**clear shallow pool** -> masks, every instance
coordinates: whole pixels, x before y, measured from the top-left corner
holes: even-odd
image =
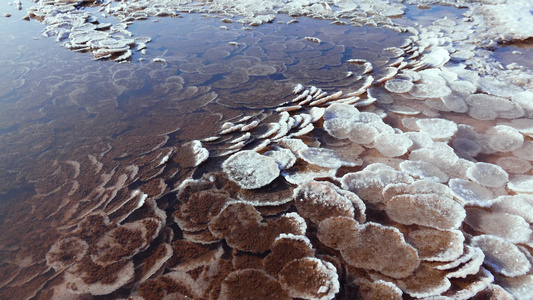
[[[444,20],[429,24],[443,17],[460,16],[464,11],[442,6],[422,11],[409,6],[400,24],[406,27],[416,20],[421,26],[402,34],[386,28],[361,25],[361,17],[339,20],[356,26],[331,24],[331,20],[298,19],[297,23],[282,13],[272,22],[254,28],[240,24],[241,16],[222,22],[225,14],[181,14],[181,18],[157,17],[132,21],[128,28],[133,38],[150,37],[145,54],[134,49],[130,62],[94,61],[91,53],[76,53],[41,35],[42,23],[21,21],[23,14],[11,6],[0,6],[1,11],[12,11],[12,17],[0,19],[8,30],[1,33],[0,60],[2,83],[0,97],[0,151],[1,291],[4,298],[72,298],[75,293],[105,299],[183,297],[214,298],[253,294],[240,285],[255,282],[256,299],[273,292],[280,297],[364,298],[379,291],[395,297],[470,294],[489,295],[505,291],[517,294],[529,277],[526,255],[529,218],[513,209],[529,202],[527,182],[531,173],[531,108],[528,104],[527,84],[505,87],[497,79],[480,72],[467,51],[472,50],[467,23],[454,19],[458,27]],[[513,225],[514,231],[501,231],[478,221],[499,217]],[[506,248],[523,266],[508,266],[498,247]],[[298,269],[308,279],[306,287],[290,279]],[[238,167],[221,170],[220,164],[231,154]],[[242,175],[260,185],[258,189],[247,188]],[[503,260],[499,266],[483,260],[483,255]],[[239,162],[239,154],[254,149],[260,154],[245,154],[249,158]],[[95,15],[98,6],[83,9]],[[351,227],[336,240],[335,233]],[[433,249],[439,243],[453,246]],[[424,278],[438,278],[418,284]]]

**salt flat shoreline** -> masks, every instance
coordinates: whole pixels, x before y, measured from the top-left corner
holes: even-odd
[[[512,63],[503,65],[494,52],[508,45],[532,39],[533,29],[529,1],[404,1],[318,2],[301,1],[225,2],[206,3],[183,1],[88,2],[58,1],[18,2],[0,11],[5,23],[21,17],[42,25],[43,45],[61,48],[71,61],[55,58],[48,64],[54,71],[43,77],[41,57],[26,63],[21,53],[4,63],[6,83],[0,92],[1,132],[3,179],[16,173],[17,180],[6,180],[0,193],[7,196],[2,206],[2,270],[0,293],[6,299],[101,299],[264,298],[343,299],[404,298],[475,299],[483,298],[528,299],[533,289],[531,265],[531,206],[533,202],[533,95],[532,72],[524,62],[530,54],[526,47],[505,55]],[[189,32],[165,36],[165,26],[179,21]],[[147,22],[161,23],[159,34],[139,33]],[[437,4],[457,8],[457,14],[441,18]],[[400,17],[417,9],[419,21]],[[30,145],[27,155],[20,155],[23,146]],[[69,80],[61,74],[77,74]],[[2,47],[1,57],[10,57]]]

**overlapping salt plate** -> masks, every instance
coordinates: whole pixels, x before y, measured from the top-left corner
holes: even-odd
[[[290,56],[285,66],[251,65],[267,57],[258,40],[249,39],[247,53],[262,57],[249,63],[234,61],[239,70],[216,63],[208,64],[197,57],[187,57],[189,64],[167,69],[170,58],[140,70],[117,67],[113,85],[141,89],[145,78],[161,74],[175,78],[153,90],[172,91],[174,103],[164,107],[189,113],[221,109],[219,115],[204,114],[206,121],[216,123],[220,130],[207,129],[201,143],[184,132],[183,139],[196,142],[175,146],[177,127],[171,114],[158,110],[157,134],[148,134],[121,123],[103,128],[111,136],[89,156],[82,150],[68,161],[57,161],[28,176],[38,194],[39,203],[51,202],[53,207],[35,211],[42,225],[61,224],[56,240],[43,253],[27,255],[27,248],[1,247],[7,258],[2,265],[12,269],[0,292],[15,291],[28,282],[39,289],[49,283],[48,295],[70,298],[77,294],[163,298],[225,298],[274,296],[278,298],[331,299],[358,292],[365,297],[383,296],[423,298],[528,297],[532,289],[530,257],[531,217],[529,212],[532,177],[530,173],[531,145],[528,123],[512,119],[530,117],[527,74],[520,79],[511,69],[503,70],[490,61],[490,51],[476,47],[480,34],[495,9],[508,9],[509,4],[463,4],[470,8],[468,20],[440,20],[427,27],[409,28],[413,38],[398,50],[386,50],[393,55],[388,71],[378,71],[387,61],[349,57],[348,66],[316,75],[303,65],[295,69],[285,67],[295,61]],[[222,2],[203,7],[164,1],[141,1],[132,3],[103,2],[102,10],[123,20],[123,25],[110,27],[89,22],[71,27],[78,19],[68,18],[66,28],[75,31],[113,30],[124,38],[98,43],[107,34],[74,34],[68,45],[79,51],[98,44],[98,55],[128,57],[129,46],[126,23],[156,16],[176,15],[175,5],[182,11],[219,13],[229,20],[255,9],[262,12],[241,20],[250,27],[274,21],[275,8],[239,1],[234,7]],[[344,15],[352,26],[363,24],[403,29],[387,17],[403,13],[404,4],[376,1],[353,4],[283,3],[279,12],[332,19]],[[303,73],[296,88],[278,85],[294,95],[277,99],[271,85],[252,80],[247,88],[263,96],[247,101],[251,94],[213,93],[207,83],[215,76],[226,77],[217,88],[226,89],[248,82],[250,78],[277,74]],[[317,47],[305,54],[316,71],[324,67],[318,52],[333,47],[324,34],[304,33],[314,41],[284,40],[282,49]],[[71,1],[47,1],[31,13],[36,17],[51,18],[51,6],[64,3],[63,14],[75,9]],[[245,41],[230,45],[205,53],[210,58],[231,57]],[[268,110],[274,117],[253,113],[245,117],[234,110],[245,103]],[[170,179],[185,170],[197,170],[196,177],[177,183]],[[66,109],[77,101],[76,93],[53,100]],[[223,172],[209,172],[202,168],[217,159],[222,160]],[[113,100],[85,110],[98,112],[120,105]],[[141,107],[159,106],[164,100],[158,97],[140,102]],[[397,111],[402,105],[420,113],[414,119]],[[342,79],[343,91],[320,85]],[[61,274],[50,282],[46,274],[53,268]],[[33,225],[30,237],[43,236],[43,231]],[[396,112],[390,114],[382,104],[395,104]],[[389,97],[381,101],[374,89],[383,91]],[[120,107],[129,110],[134,104],[121,100]],[[412,83],[401,87],[395,86],[397,79]],[[340,56],[331,55],[330,60],[342,65]],[[39,152],[53,143],[46,140]],[[190,124],[181,121],[181,132]],[[62,202],[52,201],[60,194]]]

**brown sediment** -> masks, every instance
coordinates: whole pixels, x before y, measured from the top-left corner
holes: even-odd
[[[231,200],[231,199],[227,193],[221,191],[211,190],[203,190],[195,193],[184,199],[187,203],[182,204],[179,209],[174,212],[173,216],[178,224],[185,230],[192,231],[196,231],[206,229],[208,224],[214,216],[216,216],[222,209],[226,203]]]
[[[164,180],[160,178],[155,178],[143,183],[140,189],[150,197],[159,198],[157,197],[162,196],[168,187]]]
[[[156,273],[157,269],[154,270],[154,266],[160,268],[162,262],[164,263],[163,259],[173,252],[167,244],[162,244],[151,250],[146,251],[149,252],[147,258],[143,259],[143,264],[141,270],[140,275],[139,275],[141,279],[148,279],[144,278],[151,273]]]
[[[117,279],[118,273],[129,261],[123,261],[112,263],[104,266],[94,263],[89,257],[85,258],[76,265],[76,271],[83,275],[81,277],[84,283],[89,284],[93,284],[99,282],[106,284],[110,284],[114,283]]]
[[[86,253],[89,247],[86,242],[74,236],[58,240],[51,248],[46,257],[47,264],[52,267],[57,271],[61,270],[80,260]],[[59,247],[56,246],[59,244]]]
[[[98,245],[99,251],[103,251],[103,255],[98,255],[98,261],[104,263],[119,261],[121,258],[125,258],[129,257],[148,242],[145,240],[145,234],[140,230],[132,230],[124,228],[119,227],[114,230],[111,236],[112,241],[116,243],[115,245],[111,244],[104,244],[101,249]]]
[[[106,216],[98,214],[96,215],[91,215],[87,217],[78,225],[78,229],[76,234],[82,239],[84,240],[91,246],[95,245],[98,240],[109,230],[112,229]]]
[[[207,279],[209,283],[204,296],[206,296],[212,299],[218,299],[220,295],[221,288],[221,284],[226,277],[234,270],[234,268],[230,260],[221,259],[208,266],[204,267],[204,272],[203,276],[206,281]],[[213,273],[209,272],[213,270]]]
[[[140,294],[142,297],[148,300],[157,300],[161,299],[165,296],[172,293],[178,293],[187,297],[193,298],[194,296],[189,287],[184,284],[178,283],[171,279],[166,277],[161,277],[156,280],[149,280],[141,284],[139,288]]]
[[[262,270],[252,269],[245,269],[230,273],[223,281],[220,296],[221,299],[290,299],[286,291],[284,291],[280,283],[275,279]]]
[[[235,251],[234,249],[233,256],[233,261],[232,261],[234,268],[239,270],[246,269],[263,269],[263,262],[264,256],[252,253],[240,251]]]
[[[146,236],[149,240],[149,242],[156,237],[158,233],[161,228],[161,223],[165,220],[162,220],[154,218],[146,218],[142,220],[141,221],[141,222],[146,230]]]
[[[199,265],[204,265],[215,257],[216,251],[220,248],[219,244],[204,245],[200,245],[186,240],[177,240],[172,243],[173,253],[172,257],[168,261],[167,267],[172,269],[174,268],[179,269],[182,267],[179,265],[184,265],[184,269],[190,269],[189,265],[193,264],[195,268],[197,263]]]
[[[300,237],[296,236],[294,238],[290,236],[285,236],[277,239],[272,246],[272,252],[264,258],[264,270],[268,273],[276,277],[277,277],[279,273],[289,262],[306,257],[314,257],[316,251],[311,247],[310,242],[301,236]]]

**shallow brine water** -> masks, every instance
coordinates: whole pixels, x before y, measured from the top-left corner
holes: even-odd
[[[26,3],[1,4],[0,87],[0,299],[206,299],[277,298],[330,299],[420,298],[436,296],[455,298],[512,297],[526,299],[533,291],[530,229],[533,186],[533,97],[527,32],[499,40],[486,35],[498,22],[488,17],[504,8],[513,11],[513,6],[461,3],[461,9],[451,6],[419,6],[383,1],[378,4],[322,3],[275,3],[275,8],[172,1],[119,3],[114,1],[74,2],[56,0]]]

